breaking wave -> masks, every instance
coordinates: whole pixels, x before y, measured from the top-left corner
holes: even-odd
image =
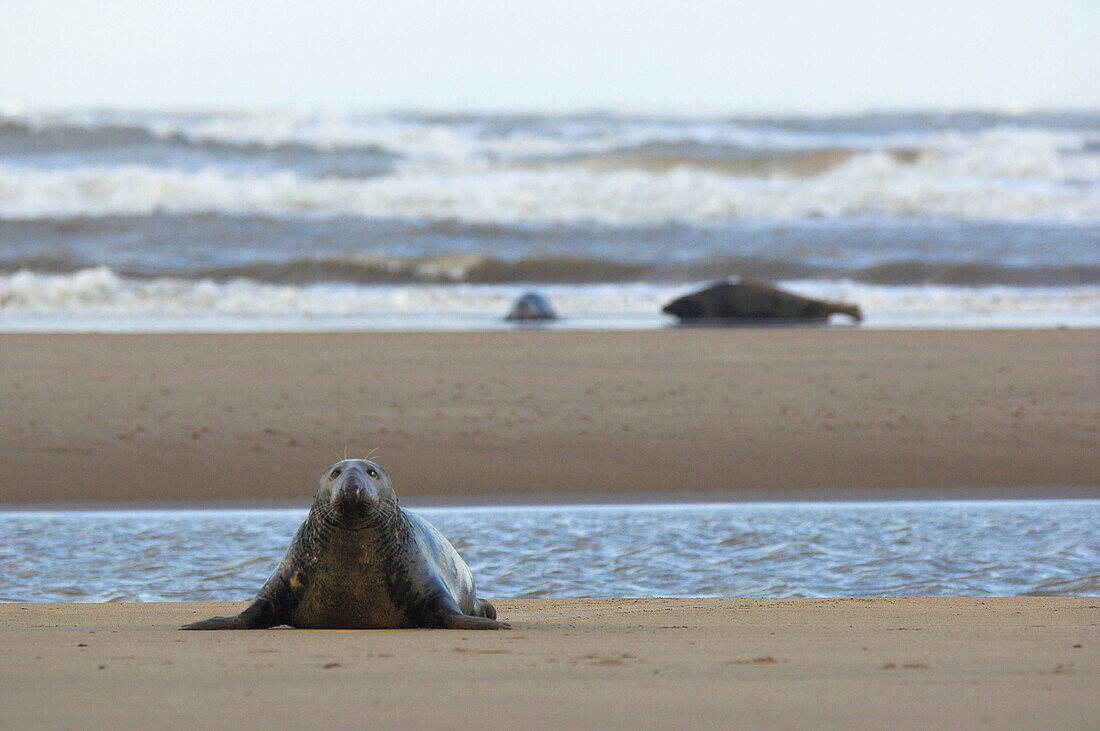
[[[1087,114],[986,115],[868,115],[853,118],[691,119],[600,116],[493,116],[339,115],[275,113],[183,114],[89,113],[0,115],[0,220],[149,214],[156,211],[283,215],[305,212],[373,218],[398,216],[477,223],[690,222],[872,215],[997,220],[1096,221],[1100,216],[1100,116]]]
[[[353,317],[353,313],[465,313],[484,318],[530,282],[550,289],[574,311],[656,318],[652,302],[709,280],[733,274],[782,282],[859,301],[865,310],[958,313],[1074,312],[1090,323],[1100,318],[1094,291],[1100,279],[1100,114],[1092,112],[873,114],[855,116],[692,119],[591,114],[562,116],[240,113],[20,112],[7,109],[0,122],[0,318],[32,327],[39,313],[62,327],[66,317],[213,317]]]
[[[864,148],[933,139],[943,135],[974,135],[997,129],[1092,134],[1100,127],[1100,113],[1087,111],[1040,111],[1020,114],[976,111],[905,113],[873,113],[851,116],[722,117],[694,118],[601,114],[553,115],[462,114],[446,115],[331,113],[276,111],[188,113],[100,111],[43,112],[0,110],[0,140],[5,135],[35,135],[62,143],[67,136],[90,141],[143,142],[151,138],[197,144],[275,148],[291,146],[334,152],[361,149],[382,149],[399,155],[459,158],[476,154],[529,156],[533,154],[570,154],[637,147],[652,144],[701,144],[743,149],[816,149],[837,146]]]
[[[1010,160],[969,148],[951,156],[924,156],[910,164],[882,151],[857,154],[815,177],[740,177],[694,168],[592,170],[589,163],[565,163],[539,168],[487,167],[472,169],[411,168],[372,178],[312,177],[290,171],[238,172],[210,167],[192,171],[143,165],[102,166],[50,169],[0,165],[0,219],[17,220],[93,216],[131,216],[157,213],[309,214],[448,219],[472,223],[718,223],[744,219],[836,218],[852,216],[934,217],[973,220],[1100,222],[1100,196],[1094,186],[1100,179],[1100,154],[1067,161],[1040,144],[1030,157]]]
[[[27,271],[0,275],[0,322],[41,322],[41,318],[136,318],[150,320],[201,318],[399,318],[403,316],[500,319],[524,285],[421,284],[369,286],[344,284],[278,285],[242,278],[221,282],[175,278],[137,279],[123,277],[103,266],[67,274],[35,274]],[[572,317],[621,317],[643,313],[654,316],[653,303],[682,290],[682,286],[636,284],[624,286],[552,286],[548,291]],[[332,322],[322,319],[320,327]]]
[[[528,285],[523,283],[447,283],[361,284],[345,283],[277,284],[241,277],[226,280],[161,277],[150,279],[126,277],[104,266],[63,274],[45,274],[23,271],[0,275],[0,318],[86,316],[159,317],[351,317],[429,315],[499,317]],[[916,316],[947,317],[956,313],[1015,314],[1027,313],[1066,314],[1095,320],[1100,317],[1100,285],[1072,287],[1022,288],[1004,286],[966,287],[935,285],[892,286],[851,281],[789,280],[780,285],[807,296],[862,305],[870,321],[877,312],[893,312]],[[699,282],[633,283],[618,284],[547,284],[539,286],[559,310],[572,317],[637,318],[660,319],[658,306],[697,287]]]
[[[871,284],[973,286],[1075,286],[1100,284],[1100,264],[1008,266],[990,262],[935,262],[908,260],[883,262],[865,266],[816,265],[805,262],[753,256],[720,255],[687,261],[622,261],[589,256],[531,255],[512,259],[490,254],[454,254],[409,256],[382,254],[355,254],[344,256],[309,256],[209,266],[177,267],[154,272],[147,266],[104,268],[127,278],[149,279],[166,276],[183,280],[208,280],[219,283],[241,278],[271,284],[351,283],[356,284],[460,283],[479,284],[535,283],[585,284],[646,282],[669,283],[711,280],[733,275],[770,280],[815,279],[834,281],[843,279]],[[63,253],[44,253],[0,260],[0,273],[71,274],[91,267]]]

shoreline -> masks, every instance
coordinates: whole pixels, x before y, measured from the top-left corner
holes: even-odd
[[[1041,498],[1051,495],[1094,496],[1100,484],[1099,330],[951,331],[756,328],[743,330],[679,329],[637,332],[535,331],[444,333],[339,333],[192,335],[0,335],[0,455],[0,504],[273,501],[309,502],[321,470],[343,454],[365,454],[374,448],[408,504],[524,501],[547,503],[584,499],[628,501],[638,494],[675,502],[698,496],[724,501],[831,500],[873,495],[877,499],[949,499],[955,495]]]
[[[0,705],[6,725],[105,728],[136,724],[164,726],[304,725],[322,718],[340,725],[361,724],[365,714],[377,725],[560,727],[564,725],[729,726],[970,727],[975,725],[1090,728],[1100,710],[1100,608],[1096,597],[1032,598],[781,599],[492,599],[513,630],[496,632],[430,630],[178,632],[180,623],[241,609],[245,603],[83,604],[0,604]]]
[[[1066,486],[1042,486],[1043,495],[1035,496],[1035,486],[909,489],[903,492],[880,488],[829,490],[824,497],[822,491],[777,489],[759,492],[743,491],[733,494],[723,492],[676,494],[672,496],[664,492],[624,494],[560,493],[544,496],[521,493],[498,495],[471,494],[467,495],[416,496],[401,503],[404,508],[415,510],[451,509],[524,509],[588,507],[632,507],[722,505],[844,505],[939,502],[944,503],[984,503],[1074,501],[1100,501],[1100,485],[1070,485]],[[297,510],[307,513],[311,504],[309,499],[257,499],[192,501],[188,500],[121,500],[0,503],[0,513],[60,512],[202,511]]]
[[[835,317],[827,322],[784,322],[772,320],[756,323],[716,324],[668,321],[661,319],[650,321],[641,317],[591,320],[510,322],[494,315],[486,316],[484,322],[440,323],[434,320],[388,323],[384,326],[368,320],[351,319],[312,326],[304,321],[280,327],[278,322],[246,323],[235,320],[220,326],[206,322],[193,326],[149,325],[150,318],[119,321],[94,322],[75,326],[68,323],[49,325],[30,323],[24,325],[0,325],[0,336],[192,336],[279,335],[286,336],[313,335],[414,334],[420,335],[501,334],[528,331],[566,333],[642,333],[693,330],[788,330],[799,331],[928,332],[951,333],[1083,331],[1095,331],[1100,325],[1098,318],[1077,315],[1059,320],[1056,315],[1041,315],[1028,319],[1015,313],[1004,320],[967,315],[965,321],[954,312],[936,318],[905,320],[896,314],[870,322],[848,323]]]

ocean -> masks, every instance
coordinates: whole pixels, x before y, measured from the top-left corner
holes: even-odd
[[[804,295],[859,303],[866,317],[860,327],[1100,327],[1100,111],[898,113],[827,117],[678,118],[598,114],[551,116],[290,113],[270,111],[207,113],[92,111],[47,112],[0,109],[0,331],[217,331],[500,328],[513,299],[531,288],[543,293],[563,318],[555,328],[669,327],[661,305],[714,279],[733,275],[768,280]]]
[[[911,502],[512,506],[428,508],[415,510],[439,527],[468,562],[483,596],[516,598],[559,597],[706,596],[780,597],[917,596],[1075,596],[1100,594],[1100,545],[1095,528],[1100,518],[1099,500],[937,501]],[[0,512],[0,601],[183,601],[242,600],[253,596],[279,562],[307,511],[291,509]]]

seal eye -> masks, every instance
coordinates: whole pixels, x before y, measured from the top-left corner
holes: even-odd
[[[374,478],[378,478],[378,473],[375,469],[371,468],[367,468],[367,473],[370,477]]]
[[[332,471],[329,476],[330,479],[335,479],[341,474],[341,470],[342,469],[338,468]]]

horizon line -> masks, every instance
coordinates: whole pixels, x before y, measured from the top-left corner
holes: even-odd
[[[550,117],[652,117],[698,119],[827,118],[907,115],[941,115],[994,114],[1008,116],[1025,116],[1031,114],[1100,114],[1100,105],[984,104],[931,106],[890,106],[838,107],[831,109],[778,108],[754,110],[697,106],[674,108],[654,107],[646,108],[623,105],[580,105],[573,107],[533,107],[395,105],[375,107],[331,104],[303,105],[277,103],[244,105],[216,104],[177,104],[155,105],[95,103],[87,104],[26,103],[20,100],[0,100],[0,116],[11,117],[39,114],[110,113],[204,115],[246,115],[265,114],[350,116],[354,115],[442,117],[518,117],[527,116]]]

